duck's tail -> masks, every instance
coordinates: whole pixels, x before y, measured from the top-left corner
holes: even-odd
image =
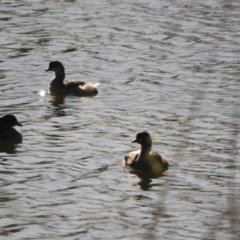
[[[85,91],[86,95],[94,95],[98,93],[97,86],[99,86],[100,83],[95,83],[95,84],[88,82],[86,83],[82,86],[80,87]]]
[[[96,83],[92,85],[96,88],[100,85],[100,82]]]

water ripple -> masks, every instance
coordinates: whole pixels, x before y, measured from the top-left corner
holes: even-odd
[[[229,239],[238,238],[239,214],[235,216],[239,202],[239,91],[239,36],[238,25],[240,4],[233,0],[216,0],[196,2],[190,1],[138,1],[134,3],[123,1],[114,2],[108,0],[91,2],[74,0],[41,1],[37,2],[12,0],[1,3],[0,79],[1,113],[13,113],[24,126],[19,129],[24,137],[23,143],[15,146],[0,145],[0,206],[1,210],[0,227],[0,239],[160,239]],[[153,148],[169,157],[170,169],[162,178],[152,179],[138,175],[130,169],[121,167],[121,161],[126,152],[140,147],[131,143],[131,139],[141,130],[148,130],[153,138]],[[52,59],[62,61],[65,67],[67,79],[100,82],[99,94],[92,98],[79,98],[74,96],[56,97],[47,94],[49,81],[53,77],[44,71]]]

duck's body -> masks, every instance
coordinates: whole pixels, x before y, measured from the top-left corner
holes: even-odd
[[[8,142],[21,143],[23,139],[22,136],[22,135],[18,130],[13,127],[17,125],[20,126],[22,126],[18,121],[15,116],[10,114],[7,114],[0,117],[0,142]]]
[[[53,61],[49,63],[49,68],[45,70],[48,71],[53,71],[55,74],[55,76],[51,81],[49,85],[49,89],[50,93],[55,94],[60,94],[64,95],[67,94],[72,94],[82,96],[92,96],[97,94],[98,92],[97,87],[96,89],[97,84],[93,84],[89,82],[85,83],[86,82],[73,81],[69,81],[65,80],[65,70],[63,65],[58,61]]]
[[[136,138],[131,142],[136,142],[140,144],[141,144],[141,148],[142,149],[129,152],[125,157],[123,161],[123,165],[126,166],[130,166],[133,168],[141,170],[152,171],[158,173],[162,173],[168,169],[169,165],[167,158],[163,155],[153,151],[151,151],[152,141],[150,135],[146,132],[142,132],[137,134]]]

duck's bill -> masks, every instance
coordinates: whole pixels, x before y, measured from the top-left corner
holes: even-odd
[[[22,126],[22,124],[17,121],[16,124],[18,126]]]
[[[137,138],[136,138],[131,141],[133,142],[137,142]]]

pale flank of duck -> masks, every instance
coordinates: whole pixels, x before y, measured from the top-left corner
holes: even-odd
[[[69,81],[65,80],[65,71],[64,67],[61,62],[57,61],[53,61],[49,63],[49,68],[44,71],[50,71],[54,72],[55,76],[51,81],[49,85],[49,89],[50,93],[55,94],[72,94],[82,96],[93,96],[97,94],[98,94],[97,85],[98,87],[99,83],[94,84],[89,82],[81,82],[73,80],[74,81]]]
[[[99,87],[100,83],[95,83],[95,84],[88,82],[87,81],[84,85],[80,85],[79,87],[87,92],[90,92],[88,93],[92,92],[93,95],[96,94],[96,89],[98,85]]]
[[[145,132],[142,132],[137,134],[136,138],[131,142],[136,142],[140,144],[142,149],[138,150],[132,151],[127,154],[123,160],[123,165],[126,166],[131,166],[132,168],[141,170],[146,171],[151,171],[156,173],[157,174],[162,173],[167,170],[168,170],[169,165],[168,160],[165,156],[154,151],[151,151],[152,141],[151,137],[150,137],[149,133]]]
[[[0,142],[8,142],[17,143],[21,143],[23,139],[22,136],[22,135],[18,130],[13,127],[16,126],[22,126],[14,115],[10,114],[7,114],[0,117]]]

